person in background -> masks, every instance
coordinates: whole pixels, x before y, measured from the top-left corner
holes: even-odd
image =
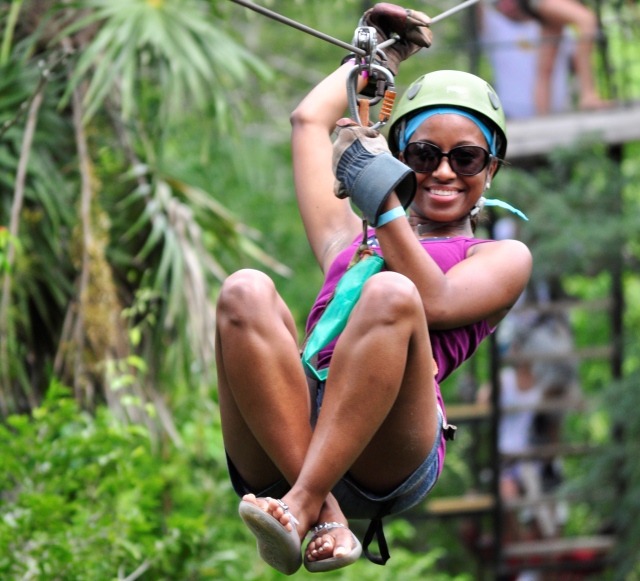
[[[508,362],[500,369],[500,392],[501,420],[498,433],[498,451],[510,458],[502,463],[500,477],[500,493],[504,501],[523,499],[531,503],[531,507],[518,511],[508,510],[505,516],[505,538],[510,541],[521,541],[533,538],[554,538],[559,534],[567,513],[566,502],[555,500],[543,501],[543,497],[553,492],[562,481],[562,458],[522,460],[517,456],[535,447],[560,444],[562,437],[562,428],[565,410],[581,408],[582,400],[577,363],[572,357],[576,345],[568,316],[563,312],[544,308],[551,299],[547,281],[539,280],[535,285],[532,281],[512,310],[499,325],[496,335],[499,352]],[[494,239],[518,239],[518,223],[510,217],[503,217],[496,221],[493,230]],[[488,403],[491,397],[491,385],[484,384],[478,392],[478,402]],[[547,405],[555,406],[556,410],[541,409]]]
[[[532,118],[536,113],[535,95],[539,53],[541,38],[541,26],[538,21],[530,17],[523,20],[515,20],[506,16],[490,4],[477,4],[477,19],[482,47],[490,62],[493,73],[493,84],[502,101],[506,117],[510,119]],[[554,64],[551,82],[551,113],[565,112],[571,109],[571,91],[570,72],[574,49],[574,43],[565,28]]]
[[[562,36],[562,31],[565,26],[572,26],[576,32],[576,45],[574,64],[578,86],[577,107],[582,110],[590,110],[611,107],[611,102],[600,97],[596,87],[593,58],[594,47],[599,31],[598,19],[594,11],[577,0],[491,0],[495,8],[513,20],[520,21],[532,18],[541,24],[541,39],[534,96],[537,114],[548,115],[552,110],[551,92],[553,71],[559,48],[559,40]]]

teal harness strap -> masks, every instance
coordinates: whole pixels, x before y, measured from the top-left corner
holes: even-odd
[[[306,342],[302,357],[303,366],[309,373],[319,381],[326,381],[328,373],[328,368],[316,369],[310,360],[344,330],[350,313],[360,297],[363,286],[367,279],[380,271],[384,265],[383,257],[375,254],[363,256],[357,263],[347,270],[338,283],[333,296],[311,333]]]

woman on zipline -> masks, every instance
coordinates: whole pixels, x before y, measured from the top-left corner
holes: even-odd
[[[424,499],[442,471],[448,427],[438,384],[475,351],[480,341],[490,334],[522,292],[530,276],[531,254],[521,242],[480,240],[472,237],[484,197],[506,151],[505,118],[497,96],[485,81],[463,72],[441,71],[420,77],[399,102],[390,130],[390,155],[385,139],[376,131],[340,119],[347,107],[346,78],[353,65],[346,63],[316,86],[291,115],[295,192],[311,248],[326,277],[309,319],[308,330],[318,321],[363,238],[361,217],[352,210],[351,202],[369,219],[368,246],[384,257],[384,270],[369,277],[341,335],[318,354],[318,368],[330,367],[328,378],[317,387],[317,398],[310,397],[293,316],[268,276],[255,270],[240,270],[227,278],[218,299],[216,345],[220,412],[231,481],[241,497],[240,515],[256,537],[261,558],[281,572],[292,575],[302,564],[301,545],[308,531],[312,531],[303,559],[309,571],[326,571],[348,565],[360,556],[361,544],[348,528],[348,518],[366,518],[379,527],[378,545],[386,556],[379,518],[412,508]],[[388,4],[379,4],[365,14],[363,22],[378,29],[378,43],[395,31],[403,37],[387,50],[388,68],[396,74],[399,63],[422,46],[429,46],[428,16]],[[339,132],[335,144],[330,140],[337,123]]]

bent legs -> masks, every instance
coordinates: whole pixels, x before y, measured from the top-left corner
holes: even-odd
[[[412,282],[399,274],[388,272],[375,275],[367,283],[334,352],[321,412],[313,434],[309,424],[310,399],[300,361],[293,318],[268,277],[255,271],[240,271],[225,281],[218,303],[217,339],[216,348],[223,433],[228,454],[244,480],[254,490],[262,489],[284,476],[293,488],[282,498],[298,521],[301,539],[310,527],[323,521],[347,522],[330,491],[346,472],[371,491],[383,493],[396,487],[424,461],[433,445],[437,429],[437,409],[430,342],[421,299]],[[334,547],[351,541],[347,529],[333,530]],[[259,500],[251,498],[287,526],[289,519]],[[333,556],[332,542],[325,540],[328,556]]]
[[[251,490],[262,490],[284,477],[291,485],[295,482],[304,461],[312,434],[309,421],[310,405],[307,384],[300,362],[295,324],[292,316],[268,277],[259,271],[244,270],[231,275],[222,287],[217,306],[216,354],[220,410],[226,451],[238,472]],[[327,493],[324,503],[312,513],[297,516],[301,521],[297,529],[301,540],[311,526],[323,521],[347,522],[334,497]],[[278,520],[288,530],[292,530],[290,518],[277,503],[248,495],[243,499],[255,504]],[[351,549],[351,536],[347,529],[338,529],[332,536],[334,543],[324,548],[324,556],[338,555]]]
[[[334,352],[321,411],[298,480],[283,500],[299,512],[316,511],[329,491],[347,471],[361,484],[374,492],[384,493],[396,487],[422,463],[432,448],[437,430],[437,406],[433,380],[432,356],[422,303],[413,283],[401,275],[387,272],[376,275],[368,281]]]

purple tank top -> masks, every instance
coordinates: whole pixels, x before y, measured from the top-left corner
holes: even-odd
[[[437,400],[446,417],[445,409],[439,384],[475,352],[480,342],[492,332],[487,321],[483,320],[469,325],[453,329],[430,331],[430,337],[433,355],[438,367],[435,384]],[[317,322],[324,311],[337,283],[345,272],[349,263],[362,240],[362,235],[359,235],[352,244],[340,253],[331,265],[324,282],[309,315],[306,326],[307,334]],[[464,237],[455,237],[446,239],[426,239],[420,240],[423,247],[445,273],[456,264],[465,259],[469,248],[477,244],[491,241]],[[328,366],[337,341],[337,337],[318,354],[318,369]],[[378,254],[383,255],[375,237],[375,230],[369,230],[369,244]],[[443,435],[438,451],[440,473],[444,464],[445,442]]]

